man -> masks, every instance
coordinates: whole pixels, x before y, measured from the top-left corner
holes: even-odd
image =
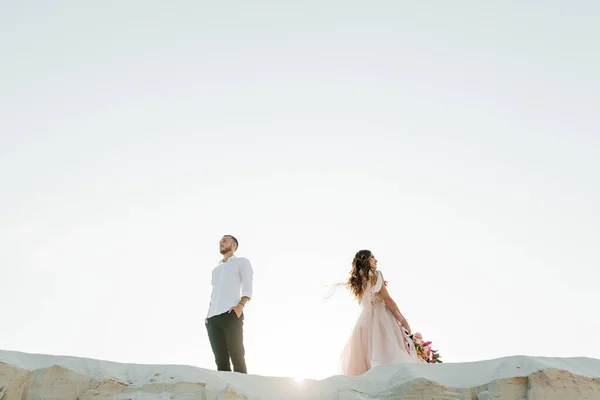
[[[238,247],[238,241],[233,235],[224,235],[220,241],[220,253],[224,256],[219,264],[212,272],[212,291],[208,314],[205,322],[211,347],[215,357],[218,371],[231,371],[230,358],[235,372],[247,373],[243,340],[243,322],[244,318],[243,309],[252,296],[253,270],[250,262],[246,258],[233,256]]]

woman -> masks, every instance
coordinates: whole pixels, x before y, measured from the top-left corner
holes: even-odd
[[[370,250],[361,250],[356,254],[352,263],[351,275],[346,284],[360,304],[362,311],[347,343],[342,353],[339,368],[341,375],[359,375],[378,365],[402,363],[416,363],[423,362],[417,355],[412,341],[409,336],[411,329],[408,323],[387,291],[381,271],[377,270],[377,261]]]

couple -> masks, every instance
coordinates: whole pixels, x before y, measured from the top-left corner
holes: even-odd
[[[417,355],[413,342],[408,335],[411,331],[410,327],[389,294],[382,274],[377,268],[377,261],[370,250],[361,250],[355,255],[348,281],[344,283],[351,291],[361,306],[362,311],[341,356],[339,371],[341,375],[359,375],[378,365],[401,363],[416,363],[423,362]],[[208,314],[205,323],[218,371],[231,371],[230,359],[235,372],[247,373],[243,340],[243,309],[252,296],[253,270],[249,260],[233,255],[238,247],[238,241],[233,235],[224,235],[219,243],[220,251],[224,258],[212,272],[212,291]]]

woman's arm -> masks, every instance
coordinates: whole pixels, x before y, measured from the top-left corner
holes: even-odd
[[[389,294],[385,285],[383,285],[379,293],[381,294],[386,305],[392,312],[397,321],[401,323],[403,327],[407,330],[410,335],[411,329],[409,324],[401,313],[397,305],[394,301]],[[383,279],[382,275],[380,278]]]

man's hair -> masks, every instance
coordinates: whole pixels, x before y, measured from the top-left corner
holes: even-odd
[[[230,235],[228,234],[223,236],[228,237],[232,239],[236,244],[236,251],[239,247],[239,244],[237,239],[232,235]]]

